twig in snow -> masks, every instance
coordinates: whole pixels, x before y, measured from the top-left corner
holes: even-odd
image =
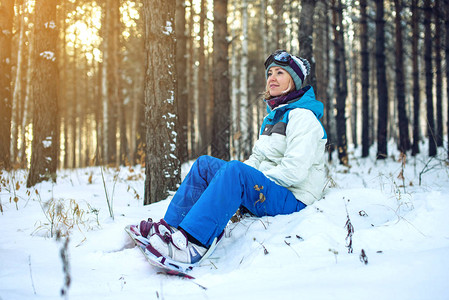
[[[419,174],[419,186],[421,186],[422,180],[422,175],[427,172],[435,168],[435,165],[434,165],[430,167],[429,166],[430,162],[436,157],[430,157],[427,161],[424,167]]]
[[[266,231],[267,229],[267,228],[263,221],[260,219],[259,220],[262,224],[264,227]]]
[[[61,289],[61,296],[65,298],[66,299],[68,299],[68,291],[70,287],[71,281],[70,269],[70,265],[68,251],[69,237],[67,236],[64,241],[60,250],[60,255],[62,262],[63,265],[64,281],[63,287]],[[62,236],[60,231],[58,229],[56,240],[60,241]]]
[[[113,198],[109,199],[109,196],[107,190],[105,181],[103,172],[103,168],[100,168],[102,177],[103,184],[105,193],[106,199],[108,206],[109,212],[112,219],[114,220],[114,216],[112,202]],[[115,183],[114,186],[115,188]]]
[[[300,256],[299,255],[293,247],[291,247],[291,244],[285,240],[284,239],[285,244],[291,248],[294,253],[295,253],[298,258],[300,258]]]
[[[359,257],[361,262],[365,264],[366,266],[368,263],[368,258],[365,253],[364,248],[363,250],[362,248],[361,253]]]
[[[210,262],[215,269],[218,269],[215,264],[211,261]]]
[[[348,248],[348,253],[353,253],[352,242],[352,237],[354,233],[354,228],[351,222],[347,208],[346,202],[345,201],[345,206],[347,214],[347,220],[345,225],[345,229],[346,229],[348,233],[347,232],[346,240],[348,243],[349,244],[345,246]],[[349,239],[349,243],[348,241]]]
[[[30,277],[33,290],[33,291],[36,296],[36,291],[33,278],[32,273],[31,260],[31,256],[30,254],[28,258],[29,262],[29,265]]]
[[[255,239],[257,238],[253,238],[254,240],[255,241],[256,241],[263,247],[264,251],[264,255],[265,255],[269,254],[268,250],[266,248],[263,244],[263,243],[260,242]]]

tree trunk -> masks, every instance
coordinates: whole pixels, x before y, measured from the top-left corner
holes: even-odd
[[[369,60],[368,37],[368,29],[367,22],[368,18],[367,11],[367,0],[360,0],[361,16],[360,22],[361,42],[361,64],[362,102],[362,157],[366,157],[369,156],[370,140],[369,127],[369,105],[370,101],[369,96]]]
[[[241,131],[241,127],[239,115],[239,105],[240,101],[239,96],[240,96],[239,89],[239,83],[238,79],[239,77],[237,57],[239,56],[239,52],[237,40],[233,38],[231,52],[231,60],[230,58],[231,66],[231,112],[232,140],[232,150],[231,156],[235,159],[240,159],[241,140],[240,139]],[[231,35],[232,37],[236,37],[238,34],[235,26],[232,26]],[[237,13],[235,9],[230,16],[234,19],[237,18]],[[236,0],[233,0],[231,5],[235,6]]]
[[[181,171],[176,144],[177,132],[177,103],[176,80],[176,67],[174,63],[176,58],[174,25],[175,19],[175,1],[151,0],[144,0],[145,32],[146,57],[147,61],[145,83],[146,127],[147,125],[146,138],[147,149],[146,158],[145,196],[144,203],[148,204],[162,200],[168,196],[168,192],[176,189],[180,182]]]
[[[358,114],[359,106],[358,101],[359,95],[358,97],[359,85],[359,66],[358,57],[360,57],[359,51],[354,48],[356,42],[354,40],[350,43],[353,44],[350,51],[352,57],[351,59],[352,63],[350,64],[351,68],[349,72],[351,80],[351,97],[352,101],[351,106],[351,130],[352,140],[354,148],[358,148],[359,144],[358,143],[358,118],[359,118]]]
[[[240,68],[241,69],[240,78],[240,117],[241,149],[239,156],[242,159],[247,159],[249,155],[250,150],[248,145],[250,144],[249,140],[248,127],[250,126],[248,118],[249,103],[248,96],[248,0],[242,0],[242,48]]]
[[[273,0],[272,3],[272,7],[274,10],[273,21],[274,25],[273,27],[274,33],[273,35],[275,44],[274,45],[276,49],[284,49],[285,47],[285,39],[283,39],[283,38],[285,34],[285,23],[283,19],[284,9],[284,5],[285,1],[281,0]],[[242,3],[242,7],[245,7],[246,10],[248,5],[248,0],[243,0]]]
[[[433,95],[433,81],[432,58],[432,38],[431,25],[432,9],[430,0],[425,0],[424,7],[424,12],[425,16],[424,21],[425,31],[424,52],[425,68],[426,88],[425,86],[426,94],[427,120],[427,133],[429,141],[429,145],[428,152],[429,156],[435,156],[437,151],[436,150],[436,144],[434,118]]]
[[[67,54],[67,36],[66,27],[67,27],[65,18],[59,18],[61,28],[62,36],[62,46],[59,52],[61,56],[62,62],[58,63],[61,71],[60,76],[61,77],[60,82],[59,94],[61,123],[60,126],[63,126],[63,133],[64,140],[63,145],[64,153],[62,158],[62,162],[61,166],[64,168],[69,168],[69,150],[68,152],[69,145],[68,138],[69,116],[67,88],[68,69],[66,66],[68,57]],[[60,11],[63,16],[67,14],[68,2],[62,2],[60,7]]]
[[[11,50],[12,32],[14,12],[14,0],[3,0],[0,4],[0,70],[2,70],[0,73],[0,130],[0,169],[10,169],[10,144],[12,103],[11,82]]]
[[[343,31],[344,33],[342,18],[343,20],[343,9],[341,0],[339,0],[336,4],[334,0],[332,2],[334,10],[333,11],[334,39],[335,55],[334,59],[335,63],[336,83],[336,104],[337,114],[336,118],[337,132],[337,147],[340,164],[347,165],[348,163],[346,128],[346,100],[348,92],[347,85],[346,62],[344,39]]]
[[[212,144],[212,156],[226,160],[230,160],[230,103],[228,67],[227,14],[227,0],[214,0],[214,20],[213,55],[213,73],[214,95],[214,102]]]
[[[77,66],[78,48],[74,47],[73,51],[74,51],[72,59],[73,60],[72,71],[72,76],[73,76],[71,89],[72,87],[72,98],[68,102],[68,106],[70,110],[70,114],[71,142],[71,155],[72,161],[71,165],[73,169],[77,167],[77,138],[79,134],[77,131],[78,128],[77,123],[78,112],[77,114],[79,100],[78,93],[78,77]],[[77,22],[78,18],[77,5],[75,1],[73,4],[74,21]],[[78,44],[78,30],[74,30],[74,44]]]
[[[119,0],[106,0],[106,14],[108,14],[107,23],[107,30],[105,34],[108,35],[108,45],[107,49],[108,53],[107,72],[108,105],[108,130],[107,134],[108,152],[107,163],[112,164],[118,164],[117,148],[118,102],[119,102],[118,89],[119,84],[117,75],[118,65],[118,38],[119,34],[118,29],[119,20],[117,12],[119,9]]]
[[[17,60],[15,81],[12,100],[12,110],[11,133],[10,155],[11,161],[14,165],[17,161],[18,141],[18,137],[20,118],[20,110],[24,109],[20,105],[22,97],[22,90],[23,64],[25,37],[25,20],[24,13],[23,4],[19,4],[19,20],[20,35],[19,33]]]
[[[122,63],[123,60],[121,56],[120,45],[121,26],[120,17],[120,9],[119,5],[115,7],[114,15],[115,17],[115,45],[116,43],[115,63],[116,67],[114,71],[114,75],[116,84],[116,91],[117,103],[116,101],[117,109],[117,114],[120,137],[119,142],[119,154],[118,161],[120,165],[128,165],[131,160],[129,147],[127,133],[128,122],[127,121],[127,106],[125,106],[125,97],[124,92],[125,86],[123,88],[124,82],[120,75],[120,70],[123,70]]]
[[[325,20],[327,13],[323,1],[317,1],[315,9],[316,13],[316,24],[315,33],[315,44],[314,48],[315,54],[314,56],[316,60],[315,64],[316,76],[316,81],[320,82],[320,86],[314,88],[317,99],[324,101],[325,106],[327,105],[326,101],[325,90],[327,87],[325,76],[327,65],[325,61],[325,51],[326,53],[325,45],[327,41],[326,37],[324,36],[325,30],[324,26],[326,26]],[[323,117],[323,122],[325,119]]]
[[[441,28],[442,12],[441,14],[440,0],[435,0],[434,3],[435,7],[434,8],[435,32],[436,32],[434,42],[435,40],[435,73],[436,87],[435,91],[436,97],[436,130],[435,134],[436,144],[439,147],[443,146],[443,109],[442,100],[443,96],[442,77],[442,60],[441,53],[442,49],[441,42],[441,35],[442,31]]]
[[[109,152],[110,152],[108,140],[109,124],[109,102],[108,79],[108,75],[107,77],[109,67],[108,65],[110,60],[109,55],[110,50],[109,49],[110,39],[108,33],[107,35],[109,21],[108,20],[110,17],[106,3],[102,8],[104,12],[103,17],[102,24],[104,24],[103,39],[102,45],[103,59],[101,66],[101,88],[102,110],[102,139],[101,143],[102,145],[102,149],[100,157],[103,164],[107,163],[110,155]]]
[[[387,156],[387,139],[388,117],[388,89],[386,76],[385,37],[384,5],[384,1],[382,0],[376,2],[376,62],[377,66],[376,70],[377,74],[377,86],[378,108],[377,140],[378,144],[377,151],[377,159],[385,159]]]
[[[27,132],[26,128],[28,124],[29,115],[33,106],[31,101],[32,95],[32,77],[34,61],[33,60],[34,46],[34,42],[33,38],[34,34],[34,29],[30,29],[30,38],[28,38],[28,53],[26,81],[26,85],[23,109],[22,123],[21,125],[22,129],[21,134],[21,142],[22,144],[20,148],[19,160],[21,165],[24,169],[27,165],[27,158],[26,153],[27,143],[26,132]],[[29,14],[29,19],[34,19],[34,15]]]
[[[207,123],[207,107],[209,100],[207,89],[208,84],[207,75],[207,64],[205,44],[206,34],[206,17],[207,11],[206,4],[206,0],[201,0],[200,24],[199,39],[199,50],[198,58],[199,64],[198,68],[197,87],[199,95],[198,100],[198,108],[197,112],[199,137],[198,149],[199,151],[196,155],[203,155],[207,154],[208,141],[207,138],[207,132],[208,128]]]
[[[317,84],[315,66],[315,60],[313,50],[313,36],[314,14],[315,7],[317,0],[302,0],[301,3],[302,6],[300,16],[299,29],[298,33],[299,37],[299,45],[300,49],[299,54],[302,57],[306,58],[309,62],[311,67],[309,76],[307,76],[305,83],[312,85],[315,89]]]
[[[35,8],[36,17],[34,42],[35,48],[34,54],[35,60],[35,66],[33,82],[33,98],[34,102],[33,125],[33,135],[31,165],[27,181],[27,187],[33,186],[37,183],[46,180],[51,180],[56,181],[56,173],[58,158],[59,143],[57,118],[58,114],[57,87],[58,89],[58,72],[56,60],[56,50],[58,38],[58,30],[56,26],[56,12],[57,0],[48,0],[46,1],[37,1]]]
[[[420,90],[419,71],[418,58],[419,30],[419,15],[418,0],[412,0],[412,7],[411,5],[412,13],[412,67],[413,97],[413,134],[412,155],[414,156],[420,152],[419,146],[420,134],[420,124],[419,120],[420,116]]]
[[[176,3],[176,43],[177,71],[178,105],[179,136],[177,140],[178,144],[180,162],[184,163],[188,161],[188,142],[187,138],[188,128],[188,111],[189,107],[188,102],[187,73],[187,56],[188,58],[187,47],[186,19],[185,0],[177,0]]]
[[[447,140],[448,144],[447,146],[447,150],[448,160],[449,158],[449,0],[444,0],[445,12],[445,30],[446,34],[445,43],[445,49],[446,71],[446,99],[447,105],[446,103],[447,109]]]
[[[327,142],[326,146],[328,153],[328,160],[332,162],[332,156],[335,149],[334,141],[336,136],[336,122],[334,114],[334,100],[331,96],[335,81],[331,79],[330,75],[332,71],[332,67],[336,68],[331,62],[331,50],[330,52],[331,42],[329,38],[331,24],[329,12],[329,3],[323,0],[321,2],[323,6],[323,29],[322,34],[324,37],[324,43],[323,47],[324,51],[323,58],[325,68],[323,68],[323,87],[325,87],[323,90],[324,99],[328,99],[325,105],[324,118],[326,126],[327,125],[326,129],[327,135]]]
[[[189,91],[188,95],[189,99],[189,118],[188,123],[189,121],[190,147],[190,158],[196,155],[197,151],[197,136],[196,132],[198,104],[196,100],[197,100],[197,75],[198,77],[197,67],[195,66],[196,58],[195,44],[194,29],[194,20],[195,12],[193,4],[193,0],[191,0],[189,5],[190,9],[189,25],[188,54],[189,52],[188,63],[188,68],[187,66],[189,83],[188,85]]]
[[[409,129],[408,128],[409,124],[406,109],[404,69],[404,64],[402,28],[402,0],[394,0],[396,11],[396,15],[395,19],[396,23],[396,53],[395,57],[396,61],[396,86],[397,108],[398,113],[399,133],[399,150],[403,153],[410,149]]]
[[[121,165],[126,165],[130,163],[130,154],[127,133],[127,119],[124,90],[126,89],[124,80],[120,75],[120,70],[123,70],[122,62],[123,60],[120,42],[120,38],[122,30],[122,25],[120,17],[120,1],[116,1],[113,12],[114,20],[114,36],[113,34],[114,42],[114,63],[115,67],[113,71],[114,73],[114,92],[116,100],[115,104],[117,110],[116,117],[119,134],[119,154],[117,158],[117,163]]]

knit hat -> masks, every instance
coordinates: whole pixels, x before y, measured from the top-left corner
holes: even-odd
[[[268,77],[268,72],[270,68],[275,66],[280,67],[288,72],[292,78],[294,82],[296,90],[299,90],[306,78],[310,73],[310,64],[306,59],[292,55],[284,50],[277,50],[269,56],[265,62],[266,76],[266,80]]]

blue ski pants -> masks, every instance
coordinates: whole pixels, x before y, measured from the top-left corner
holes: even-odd
[[[180,227],[208,248],[216,237],[221,234],[230,219],[241,205],[257,216],[274,216],[280,214],[289,214],[304,209],[306,205],[295,198],[292,192],[271,180],[258,170],[239,161],[226,161],[209,156],[201,156],[196,160],[171,201],[164,217],[165,221],[173,227]]]

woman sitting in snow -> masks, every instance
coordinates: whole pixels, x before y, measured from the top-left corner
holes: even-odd
[[[297,212],[321,198],[325,182],[324,154],[327,135],[319,120],[323,113],[323,104],[315,99],[315,95],[312,86],[301,87],[311,68],[307,60],[291,55],[283,50],[278,50],[269,56],[265,62],[266,82],[266,90],[264,96],[268,113],[262,124],[259,138],[255,145],[251,156],[245,162],[235,161],[228,162],[209,156],[201,156],[195,162],[173,198],[163,219],[156,223],[151,221],[142,221],[139,226],[140,234],[148,239],[147,250],[157,258],[183,268],[197,264],[222,236],[227,223],[240,207],[256,216],[272,216]]]

